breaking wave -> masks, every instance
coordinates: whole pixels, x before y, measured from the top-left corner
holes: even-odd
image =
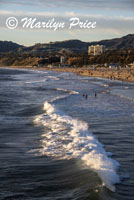
[[[43,125],[49,129],[42,135],[42,148],[38,152],[43,155],[53,156],[59,159],[69,159],[73,158],[80,159],[84,162],[84,164],[94,170],[100,176],[102,180],[104,185],[112,191],[115,191],[115,187],[114,184],[119,182],[119,178],[116,172],[119,166],[118,162],[109,157],[110,155],[104,150],[103,146],[92,133],[88,129],[88,123],[75,119],[70,116],[66,115],[55,107],[52,103],[53,101],[50,103],[46,101],[43,108],[45,112],[43,115],[39,115],[35,117],[34,123],[38,125]]]

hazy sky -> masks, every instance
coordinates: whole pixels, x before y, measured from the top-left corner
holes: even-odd
[[[134,0],[37,0],[0,0],[0,40],[4,40],[13,41],[25,45],[32,45],[36,43],[43,43],[52,41],[56,41],[72,39],[79,39],[83,41],[94,41],[103,39],[107,39],[119,37],[126,35],[130,33],[134,33]],[[54,18],[56,22],[65,22],[68,26],[69,22],[69,18],[76,17],[82,22],[86,21],[96,22],[96,29],[89,29],[79,28],[79,26],[74,27],[70,30],[66,25],[64,29],[60,29],[55,31],[51,29],[31,29],[21,28],[22,24],[21,19],[25,17],[34,19],[35,17],[37,22],[41,21],[46,22]],[[15,17],[18,21],[18,26],[14,29],[10,29],[6,27],[6,20],[10,17]]]

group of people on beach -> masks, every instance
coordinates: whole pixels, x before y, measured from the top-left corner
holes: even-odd
[[[83,94],[82,96],[86,99],[88,99],[88,95],[84,93]],[[97,93],[95,91],[94,95],[96,99],[97,96]]]

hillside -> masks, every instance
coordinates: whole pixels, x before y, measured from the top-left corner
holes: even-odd
[[[116,50],[125,49],[134,49],[134,34],[129,34],[129,35],[119,38],[112,39],[99,41],[100,42],[93,42],[88,44],[94,44],[92,45],[97,44],[104,45],[107,47],[105,48],[112,49],[118,49]]]
[[[52,42],[43,44],[38,44],[28,48],[25,48],[25,50],[29,51],[39,51],[54,52],[58,52],[64,50],[75,52],[85,52],[88,50],[88,46],[93,45],[98,45],[96,44],[105,45],[109,50],[113,50],[130,49],[134,49],[134,34],[130,34],[121,38],[110,39],[108,40],[104,40],[92,42],[85,42],[78,40],[68,40],[56,42]]]
[[[0,41],[0,53],[3,52],[15,51],[19,51],[17,50],[21,47],[23,47],[23,46],[10,41]]]
[[[74,52],[76,53],[87,52],[88,48],[88,46],[97,44],[104,45],[110,50],[132,49],[134,49],[134,34],[130,34],[121,38],[110,39],[108,40],[104,40],[92,42],[85,42],[78,40],[69,40],[54,42],[40,44],[40,43],[34,45],[29,47],[25,47],[15,43],[11,42],[4,41],[0,41],[0,52],[18,51],[18,50],[23,53],[25,52],[34,53],[44,53],[48,52],[48,53],[67,52]]]

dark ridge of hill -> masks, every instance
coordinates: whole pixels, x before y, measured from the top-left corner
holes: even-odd
[[[116,50],[125,49],[134,49],[134,34],[131,34],[124,36],[120,38],[111,39],[107,40],[102,40],[98,42],[92,42],[88,44],[93,45],[99,44],[100,45],[104,45],[107,47],[105,48],[112,49],[118,49]]]
[[[19,51],[17,50],[21,47],[23,47],[23,46],[13,42],[9,41],[0,41],[0,52],[4,52],[2,53],[12,51]]]
[[[0,52],[18,51],[23,52],[35,53],[36,52],[40,53],[41,52],[43,53],[47,52],[56,53],[61,51],[80,52],[85,52],[88,50],[88,46],[93,45],[97,45],[97,44],[101,45],[105,45],[107,49],[112,50],[132,49],[134,49],[134,34],[129,34],[129,35],[119,38],[112,39],[106,40],[97,41],[93,42],[85,42],[78,40],[69,40],[53,42],[41,44],[39,43],[29,47],[25,47],[21,45],[12,42],[4,41],[0,41]]]
[[[110,39],[108,40],[104,40],[92,42],[85,42],[78,40],[67,40],[59,42],[55,42],[46,44],[47,45],[50,47],[60,48],[64,48],[73,49],[75,48],[80,50],[80,48],[82,49],[86,49],[89,47],[87,46],[93,45],[97,45],[97,44],[101,45],[105,45],[107,47],[105,48],[112,49],[118,49],[116,50],[123,49],[134,49],[134,34],[129,34],[129,35],[119,38]]]
[[[97,45],[97,44],[101,45],[105,45],[107,49],[112,50],[130,49],[134,49],[134,34],[129,34],[129,35],[119,38],[110,39],[108,40],[104,40],[92,42],[85,42],[78,40],[69,40],[54,42],[47,43],[43,44],[38,44],[33,46],[32,45],[32,49],[36,50],[37,49],[43,50],[48,49],[54,51],[58,51],[64,49],[66,49],[75,52],[83,52],[88,50],[88,46],[93,45]],[[30,51],[31,49],[31,48],[29,49]]]

